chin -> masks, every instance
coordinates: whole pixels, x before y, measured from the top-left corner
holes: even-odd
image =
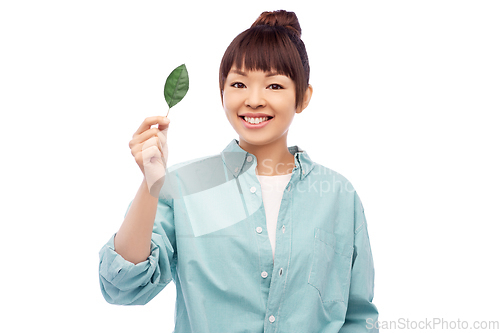
[[[258,146],[266,145],[267,144],[271,142],[272,140],[267,139],[260,136],[251,137],[239,135],[239,140],[240,142],[243,141],[251,145]]]

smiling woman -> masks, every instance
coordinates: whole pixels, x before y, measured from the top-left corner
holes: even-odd
[[[286,142],[289,128],[296,114],[302,112],[308,105],[312,95],[312,88],[309,84],[309,62],[305,46],[300,37],[301,27],[294,12],[281,11],[265,12],[246,30],[241,33],[231,42],[222,58],[219,70],[219,84],[223,105],[227,119],[240,137],[239,144],[245,151],[255,154],[258,161],[266,161],[272,171],[264,171],[264,163],[258,163],[256,172],[260,175],[274,176],[278,174],[277,166],[281,164],[294,166],[294,160],[287,148]],[[291,167],[284,173],[291,173]]]
[[[108,302],[118,304],[146,304],[173,280],[177,289],[175,332],[305,332],[378,332],[366,327],[366,320],[377,321],[378,311],[373,302],[373,263],[363,206],[348,180],[334,171],[314,162],[304,150],[287,144],[288,131],[295,115],[304,111],[312,97],[307,52],[300,38],[301,28],[293,11],[263,12],[252,27],[237,36],[229,46],[221,60],[219,80],[223,108],[227,119],[240,138],[231,141],[221,153],[170,166],[156,188],[161,188],[157,196],[142,185],[127,211],[122,227],[100,251],[100,271],[101,291]],[[142,124],[130,144],[140,166],[144,139],[153,138],[146,160],[151,156],[160,156],[154,137],[159,135],[161,149],[166,148],[166,129],[169,125],[169,119],[152,117]],[[162,159],[157,159],[156,170],[163,171]],[[147,130],[152,123],[162,124],[158,129]]]

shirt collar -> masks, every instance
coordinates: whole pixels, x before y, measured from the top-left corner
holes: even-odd
[[[248,157],[251,156],[255,159],[255,155],[248,152],[239,146],[239,142],[237,139],[233,139],[221,153],[223,162],[231,174],[232,173],[236,178],[242,171],[246,171],[253,163],[244,163],[249,162],[253,160],[248,161]],[[314,167],[314,163],[310,158],[306,152],[296,145],[288,147],[289,152],[294,155],[295,163],[299,168],[301,180],[305,178]]]

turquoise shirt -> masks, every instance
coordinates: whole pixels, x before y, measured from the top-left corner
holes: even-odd
[[[151,254],[147,260],[136,265],[125,260],[114,251],[114,235],[100,251],[99,271],[101,292],[108,303],[124,305],[146,304],[173,280],[176,286],[175,331],[179,333],[294,332],[300,333],[315,332],[379,332],[373,325],[378,319],[378,310],[372,302],[374,290],[374,268],[363,206],[356,192],[349,181],[338,173],[312,161],[308,154],[297,146],[287,147],[294,156],[295,164],[290,181],[284,191],[277,222],[275,256],[274,260],[266,225],[266,219],[261,189],[255,170],[257,164],[256,157],[241,148],[235,139],[219,154],[176,164],[167,168],[166,178],[160,194],[151,242]]]

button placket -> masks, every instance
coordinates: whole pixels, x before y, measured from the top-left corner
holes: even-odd
[[[291,213],[289,205],[292,194],[291,188],[294,182],[292,181],[286,186],[286,191],[283,195],[283,199],[279,214],[284,217],[278,222],[277,233],[276,253],[280,253],[280,255],[276,257],[273,263],[272,276],[272,280],[269,293],[267,312],[269,322],[267,323],[270,325],[276,322],[277,318],[270,314],[273,312],[277,312],[286,292],[285,284],[286,286],[287,276],[284,269],[289,261],[283,253],[290,254],[291,248],[291,237],[290,233],[292,229],[290,222],[291,217]],[[285,210],[287,214],[282,214],[281,210]],[[281,228],[282,235],[278,235]]]
[[[277,318],[273,315],[271,313],[278,311],[281,302],[285,294],[286,275],[283,266],[287,264],[285,258],[283,261],[283,250],[288,254],[290,250],[290,237],[289,232],[285,233],[287,227],[284,225],[289,223],[290,215],[291,214],[289,205],[292,194],[292,187],[297,175],[295,175],[285,188],[285,193],[283,193],[282,204],[278,213],[279,216],[283,216],[285,217],[278,221],[276,244],[276,254],[281,254],[274,258],[271,266],[261,266],[261,283],[265,286],[268,291],[266,296],[268,301],[267,312],[269,322],[268,325],[271,325],[276,322]],[[279,235],[279,231],[281,229],[283,235]],[[282,209],[287,213],[283,215]],[[294,173],[298,173],[296,170]]]

